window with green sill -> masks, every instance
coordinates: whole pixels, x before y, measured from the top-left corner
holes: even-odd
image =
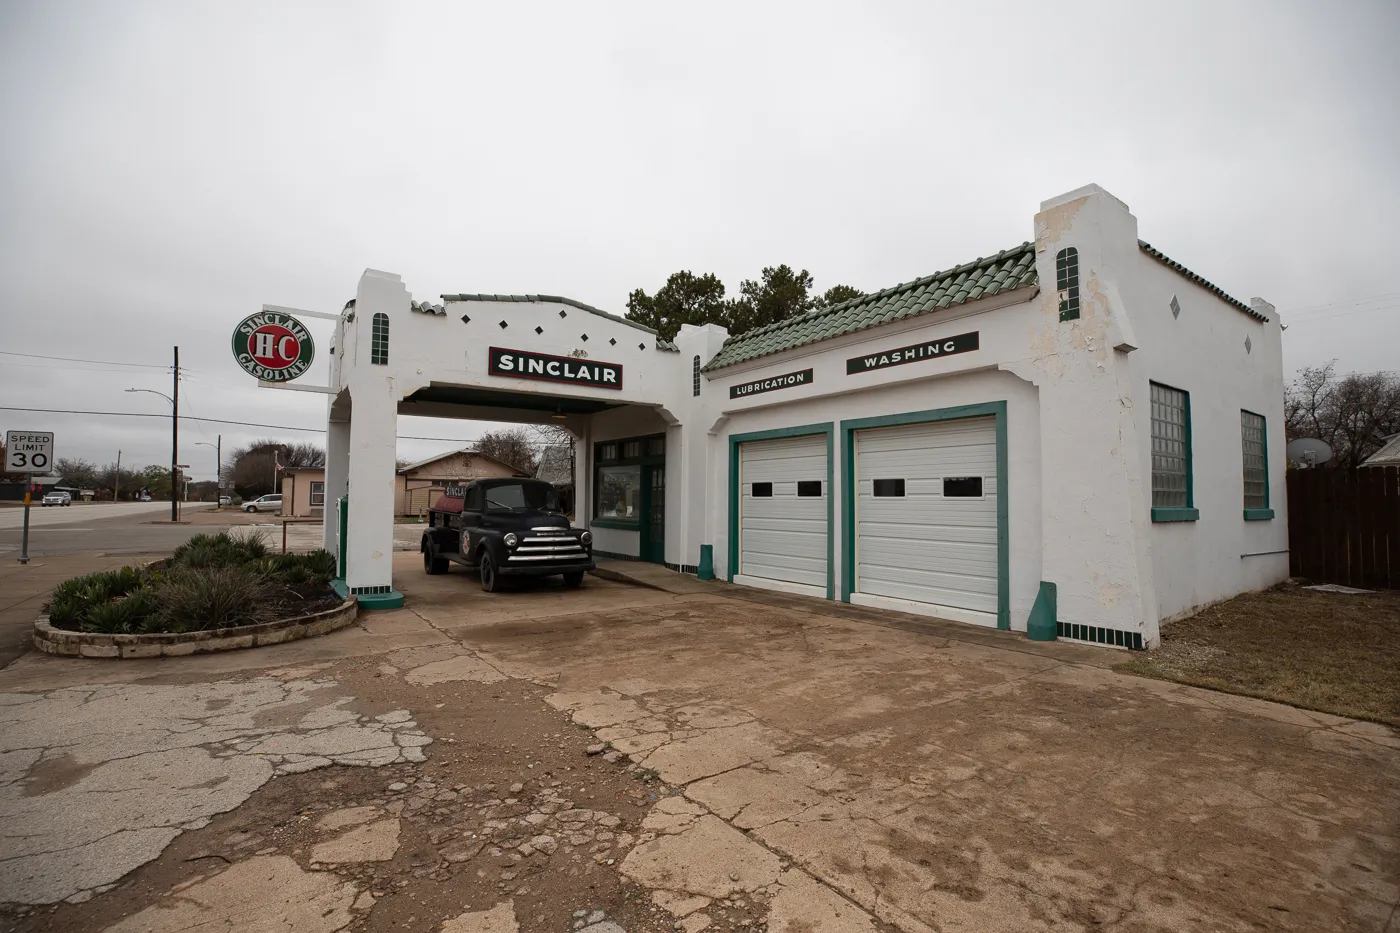
[[[1260,520],[1273,518],[1270,506],[1267,457],[1266,420],[1264,416],[1241,409],[1241,425],[1243,484],[1243,507],[1245,520]]]
[[[1172,521],[1193,520],[1197,517],[1193,496],[1191,438],[1189,392],[1150,382],[1150,411],[1152,466],[1152,517],[1154,521]]]

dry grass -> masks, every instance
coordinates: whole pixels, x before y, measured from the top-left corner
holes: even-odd
[[[1365,595],[1347,595],[1312,591],[1287,583],[1267,591],[1238,596],[1164,628],[1161,647],[1116,668],[1141,675],[1272,700],[1304,708],[1400,726],[1400,591],[1382,591]]]

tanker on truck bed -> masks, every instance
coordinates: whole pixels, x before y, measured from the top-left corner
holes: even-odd
[[[498,592],[504,578],[561,575],[567,587],[580,587],[585,573],[593,568],[591,532],[572,527],[560,508],[557,490],[547,482],[532,479],[496,478],[477,480],[464,485],[449,486],[428,512],[429,526],[422,535],[420,548],[427,574],[444,574],[454,562],[478,573],[484,591]]]

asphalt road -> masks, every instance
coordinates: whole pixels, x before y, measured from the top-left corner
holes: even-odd
[[[69,507],[31,508],[29,556],[36,557],[83,554],[115,554],[166,553],[197,533],[218,532],[217,525],[169,525],[169,502],[133,503],[75,504]],[[20,551],[22,508],[8,507],[0,510],[0,561],[17,560]],[[211,508],[212,504],[191,503],[185,506],[186,515],[195,510]]]

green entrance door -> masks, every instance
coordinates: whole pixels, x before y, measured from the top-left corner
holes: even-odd
[[[664,563],[665,519],[665,465],[643,466],[640,557],[644,562]]]

